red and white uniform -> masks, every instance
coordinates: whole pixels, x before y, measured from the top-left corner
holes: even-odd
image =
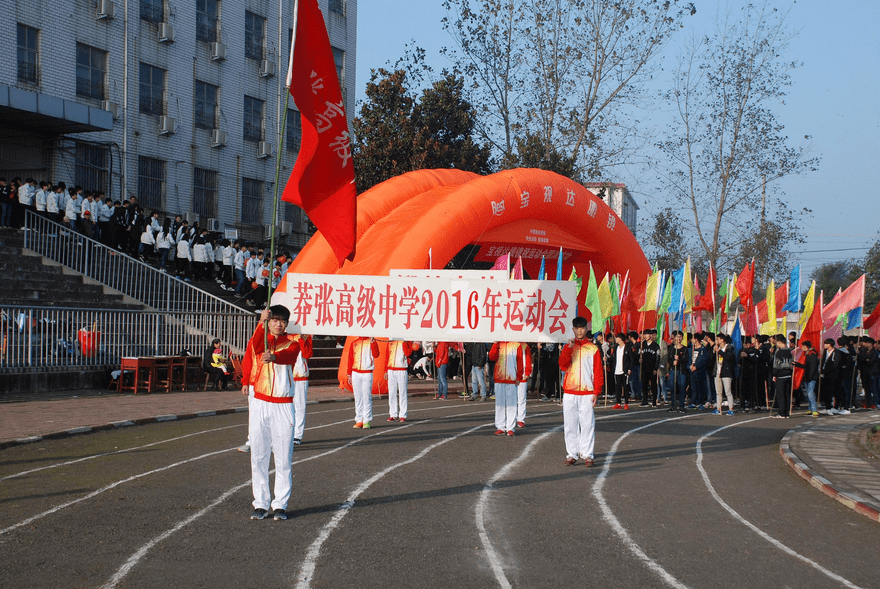
[[[412,352],[412,343],[405,341],[390,341],[387,350],[386,371],[389,396],[389,417],[394,418],[408,418],[408,396],[407,392],[408,380],[408,359]]]
[[[528,381],[531,376],[532,368],[531,350],[527,343],[520,343],[519,353],[522,357],[523,373],[517,384],[517,404],[516,423],[524,423],[526,416],[526,411],[528,387]]]
[[[379,357],[380,352],[378,345],[375,341],[371,343],[367,337],[358,337],[350,344],[348,363],[348,374],[350,378],[354,395],[356,416],[356,423],[369,423],[372,419],[372,386],[374,363],[374,359]]]
[[[601,350],[588,339],[582,339],[565,345],[560,355],[559,368],[566,373],[563,382],[563,394],[564,437],[568,458],[593,458],[595,438],[595,422],[594,407],[598,393],[602,389],[604,382],[604,374]]]
[[[294,334],[293,337],[300,347],[301,353],[296,363],[293,367],[294,393],[295,422],[294,435],[295,439],[302,440],[304,434],[306,409],[309,378],[309,369],[307,360],[311,358],[313,354],[313,346],[312,337],[308,335]]]
[[[509,432],[513,431],[516,423],[517,403],[517,384],[522,378],[524,369],[522,355],[519,351],[520,344],[516,342],[495,342],[489,353],[489,359],[496,362],[494,371],[495,393],[495,421],[496,429]]]
[[[271,453],[275,453],[276,470],[274,491],[275,497],[271,502],[271,509],[286,509],[291,492],[292,476],[293,431],[295,419],[293,399],[293,367],[300,355],[300,347],[291,335],[283,334],[279,336],[269,334],[264,347],[264,330],[261,322],[249,342],[242,363],[242,385],[249,387],[249,441],[251,449],[253,504],[255,509],[270,509],[269,468]],[[261,356],[265,351],[275,354],[275,362],[264,363]]]

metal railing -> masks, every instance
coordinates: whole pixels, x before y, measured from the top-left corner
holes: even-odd
[[[99,368],[118,367],[122,357],[181,355],[185,349],[192,355],[201,355],[215,337],[221,339],[224,348],[231,353],[242,355],[257,323],[255,315],[215,313],[142,311],[111,309],[81,309],[57,307],[33,307],[14,305],[2,305],[0,311],[0,373],[61,370],[88,367]]]
[[[237,313],[252,316],[251,311],[233,304],[112,248],[72,230],[68,227],[26,210],[26,226],[28,230],[24,232],[24,247],[44,257],[68,267],[153,309],[174,312],[205,313]]]

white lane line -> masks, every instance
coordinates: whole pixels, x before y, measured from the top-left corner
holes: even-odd
[[[603,518],[611,527],[629,550],[651,570],[670,586],[679,589],[687,589],[686,585],[672,575],[658,563],[646,554],[632,538],[610,509],[602,491],[606,479],[614,456],[621,442],[632,433],[663,423],[685,419],[689,416],[664,419],[646,424],[628,431],[621,435],[614,444],[605,459],[602,470],[593,485],[592,494],[596,500],[603,514]]]
[[[251,479],[228,490],[206,507],[148,542],[132,555],[120,568],[102,589],[112,589],[138,564],[152,547],[206,514],[211,510],[225,501],[237,492],[251,484]],[[334,449],[299,460],[295,460],[292,464],[296,465],[329,455],[371,438],[435,420],[474,415],[481,412],[474,411],[466,413],[409,423],[400,427],[390,428],[356,439]],[[349,419],[338,423],[350,423]],[[274,468],[270,473],[274,472]]]
[[[77,459],[45,466],[5,476],[0,478],[0,482],[10,479],[19,477],[37,472],[79,463],[89,460],[97,458],[131,452],[195,436],[238,427],[246,426],[246,423],[210,429],[181,436],[159,441],[144,445],[121,450],[101,453]]]
[[[709,432],[700,438],[696,444],[696,465],[705,483],[713,498],[735,519],[750,529],[777,548],[787,554],[809,565],[834,580],[851,589],[862,589],[862,588],[810,559],[798,553],[774,538],[744,518],[732,508],[719,496],[711,482],[706,471],[702,465],[703,459],[702,442],[711,436],[730,427],[761,420],[768,417],[756,418],[727,425]]]
[[[391,472],[402,466],[408,465],[422,458],[435,448],[475,431],[493,424],[487,423],[469,429],[447,438],[441,440],[429,446],[411,458],[397,463],[384,469],[362,483],[348,496],[345,502],[340,505],[333,517],[322,529],[318,536],[309,548],[301,569],[296,578],[296,589],[308,589],[314,574],[323,544],[353,507],[357,498],[373,484]]]
[[[495,483],[515,468],[529,455],[536,444],[552,434],[561,431],[564,426],[557,426],[539,436],[529,443],[519,456],[504,466],[485,484],[475,508],[475,521],[487,559],[499,585],[505,589],[510,589],[511,585],[504,572],[500,557],[491,542],[485,526],[485,512],[489,497],[494,488]],[[621,418],[632,414],[626,413],[598,416],[596,420],[603,420]],[[538,417],[561,413],[557,412],[537,414],[531,417]]]

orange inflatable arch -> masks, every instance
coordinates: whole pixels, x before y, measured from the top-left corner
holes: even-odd
[[[537,278],[542,257],[546,260],[547,278],[555,279],[560,247],[563,255],[563,277],[567,279],[573,266],[586,283],[579,296],[581,315],[590,316],[583,306],[590,263],[600,281],[606,272],[628,274],[634,286],[644,283],[650,272],[650,265],[632,233],[604,201],[581,185],[552,172],[535,169],[513,169],[486,176],[455,170],[420,170],[392,178],[359,195],[358,202],[356,256],[340,267],[326,240],[317,232],[292,263],[289,271],[301,273],[363,275],[387,275],[391,269],[445,268],[454,259],[473,265],[493,262],[501,255],[511,253],[511,265],[520,256],[529,278]],[[384,362],[377,362],[373,392],[384,388]],[[347,343],[340,369],[340,384],[344,384],[348,347]]]

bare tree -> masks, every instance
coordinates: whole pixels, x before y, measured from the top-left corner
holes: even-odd
[[[793,148],[771,109],[784,104],[785,88],[790,85],[790,72],[798,64],[782,59],[792,34],[785,22],[785,14],[764,5],[747,4],[737,19],[727,16],[713,36],[694,41],[680,61],[675,84],[666,96],[677,108],[677,120],[669,128],[666,140],[657,145],[665,157],[665,168],[661,169],[662,181],[671,197],[684,207],[694,236],[706,258],[715,267],[731,267],[754,254],[760,256],[758,262],[769,270],[786,265],[789,246],[798,239],[796,218],[772,183],[788,175],[816,169],[819,158],[808,158],[805,147]]]
[[[516,137],[526,134],[544,143],[543,151],[576,161],[584,175],[597,176],[609,153],[617,155],[608,130],[621,126],[618,109],[641,99],[641,83],[652,74],[658,56],[686,12],[695,13],[692,3],[682,10],[675,0],[485,0],[475,9],[470,0],[444,0],[450,15],[443,23],[458,47],[445,52],[471,81],[469,99],[488,122],[483,131],[501,153],[501,163],[515,162]]]

